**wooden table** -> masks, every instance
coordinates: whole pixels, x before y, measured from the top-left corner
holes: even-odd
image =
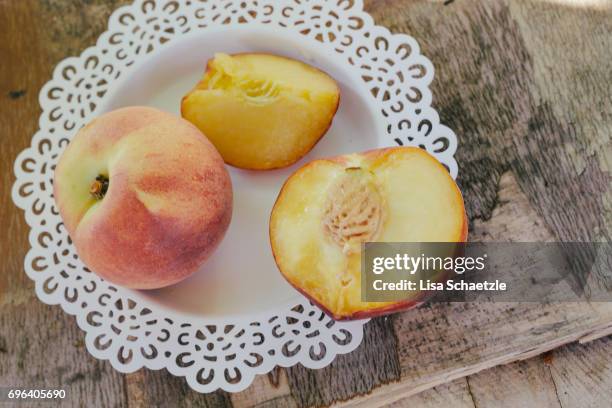
[[[37,100],[39,88],[50,78],[53,67],[63,58],[81,53],[104,30],[109,13],[126,1],[27,0],[19,1],[0,0],[0,122],[1,130],[0,239],[0,385],[67,388],[66,406],[320,406],[343,402],[349,405],[438,406],[543,406],[548,407],[609,406],[612,396],[612,340],[601,336],[612,333],[612,304],[566,305],[552,308],[515,305],[432,305],[368,323],[363,343],[356,352],[338,358],[329,368],[313,371],[298,366],[259,377],[247,391],[232,395],[221,391],[203,396],[190,390],[183,380],[162,371],[143,370],[129,375],[117,374],[108,363],[91,358],[84,348],[83,337],[73,318],[38,301],[21,265],[28,246],[24,215],[11,204],[12,166],[16,155],[29,144],[40,112]],[[612,224],[611,186],[612,150],[610,136],[612,132],[612,3],[608,1],[544,0],[510,1],[416,1],[382,0],[365,3],[377,22],[395,31],[413,34],[437,69],[432,87],[435,105],[443,122],[455,130],[461,143],[457,154],[460,171],[459,180],[466,200],[473,240],[590,240],[609,241]],[[590,343],[561,345],[579,340]]]

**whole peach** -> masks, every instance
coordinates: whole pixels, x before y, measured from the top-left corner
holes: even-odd
[[[219,244],[230,222],[232,207],[232,191],[230,178],[220,155],[208,140],[197,128],[181,118],[152,108],[142,107],[127,107],[102,115],[80,130],[62,155],[55,171],[54,196],[66,228],[73,241],[79,256],[90,269],[109,281],[129,288],[152,289],[174,284],[195,272]]]

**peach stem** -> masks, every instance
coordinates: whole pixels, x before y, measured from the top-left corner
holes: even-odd
[[[105,176],[99,174],[91,185],[89,191],[92,196],[97,199],[102,199],[105,195],[108,189],[109,179]]]

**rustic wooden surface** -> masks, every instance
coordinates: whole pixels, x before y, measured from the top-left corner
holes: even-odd
[[[22,265],[27,248],[27,230],[22,213],[11,204],[12,163],[36,129],[40,111],[36,95],[60,59],[76,54],[96,41],[113,9],[129,1],[26,0],[22,1],[0,0],[0,226],[0,386],[58,387],[69,390],[65,406],[219,406],[300,407],[339,404],[366,406],[383,405],[420,407],[542,406],[546,407],[607,406],[612,399],[612,338],[596,338],[612,332],[612,306],[608,304],[570,304],[553,306],[437,304],[387,318],[376,319],[367,325],[364,342],[356,352],[338,358],[329,368],[313,371],[299,366],[258,377],[251,387],[237,395],[220,392],[204,395],[191,391],[182,380],[162,371],[143,370],[127,376],[116,373],[108,363],[95,360],[84,349],[83,336],[72,317],[38,302]],[[378,23],[415,36],[437,69],[433,85],[434,104],[442,119],[459,134],[459,179],[467,204],[473,240],[610,240],[612,221],[611,189],[612,77],[612,2],[551,1],[418,1],[380,0],[365,3]],[[559,346],[582,339],[591,343]]]

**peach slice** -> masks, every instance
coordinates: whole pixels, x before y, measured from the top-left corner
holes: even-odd
[[[329,128],[339,104],[339,89],[335,81],[328,75],[304,63],[288,58],[266,54],[216,54],[214,59],[208,62],[204,78],[182,99],[181,112],[183,117],[198,127],[212,142],[228,164],[241,168],[262,170],[284,167],[294,163],[310,151]]]
[[[446,170],[438,161],[423,150],[411,147],[396,147],[314,161],[297,170],[285,183],[272,210],[270,222],[270,237],[273,254],[279,269],[287,281],[337,319],[359,318],[378,315],[414,306],[421,301],[420,295],[398,302],[361,302],[361,243],[366,242],[464,242],[467,237],[467,222],[462,196],[457,186]]]

